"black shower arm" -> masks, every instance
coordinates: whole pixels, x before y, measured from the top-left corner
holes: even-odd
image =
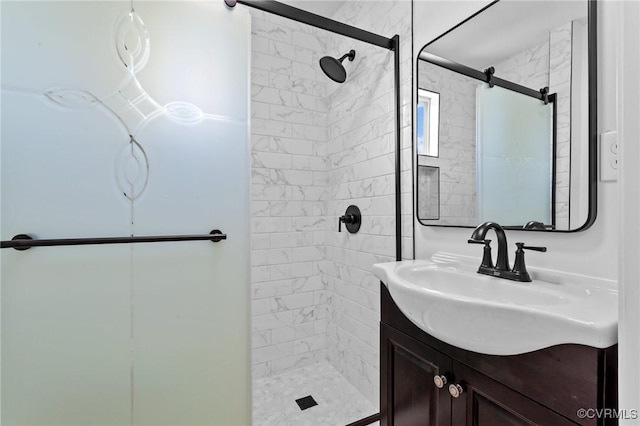
[[[341,57],[341,58],[337,60],[342,63],[342,62],[345,58],[349,58],[350,61],[353,61],[355,57],[356,52],[352,49]]]

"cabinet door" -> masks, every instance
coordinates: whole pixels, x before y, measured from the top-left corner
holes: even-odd
[[[452,398],[452,426],[521,426],[542,425],[565,426],[577,424],[570,420],[490,378],[454,360],[453,367],[456,376],[460,380],[454,383],[462,385],[463,392],[458,398]]]
[[[449,375],[451,380],[451,359],[443,354],[388,326],[381,324],[381,425],[392,426],[449,426],[451,422],[451,399],[446,386],[439,388],[434,384],[434,375]]]

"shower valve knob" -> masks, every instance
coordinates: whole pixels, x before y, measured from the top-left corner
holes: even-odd
[[[361,224],[361,214],[359,209],[356,205],[352,205],[347,208],[345,215],[338,217],[339,228],[338,226],[338,232],[341,232],[342,228],[342,223],[344,223],[346,228],[348,232],[352,233],[356,233],[359,229]]]
[[[341,223],[350,224],[354,221],[354,216],[352,215],[344,215],[340,217],[339,218],[339,232],[341,232]]]

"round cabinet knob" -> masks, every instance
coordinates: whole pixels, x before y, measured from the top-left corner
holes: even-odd
[[[435,375],[433,379],[434,383],[437,388],[443,388],[447,383],[448,382],[446,376],[442,375]]]
[[[450,384],[448,389],[452,397],[457,398],[461,395],[464,391],[463,387],[459,384]]]

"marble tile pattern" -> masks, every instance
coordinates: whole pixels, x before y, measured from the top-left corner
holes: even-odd
[[[341,374],[326,361],[276,375],[255,380],[253,386],[253,417],[252,426],[343,426],[376,413],[378,410],[351,385]],[[311,395],[318,404],[305,410],[301,410],[294,400]]]
[[[252,158],[251,230],[252,282],[252,354],[254,379],[325,360],[327,321],[327,292],[324,278],[328,168],[327,145],[328,136],[326,91],[327,81],[317,65],[319,58],[326,53],[320,31],[299,23],[252,9],[252,77],[251,98],[252,120],[251,126]]]
[[[392,53],[387,50],[252,10],[252,277],[253,379],[260,380],[296,368],[327,360],[377,408],[379,388],[379,281],[370,273],[373,263],[395,260],[395,106]],[[356,1],[345,2],[332,18],[386,36],[401,35],[402,115],[402,241],[404,258],[412,258],[412,234],[411,29],[410,1]],[[339,56],[351,49],[358,51],[354,62],[344,61],[348,75],[346,84],[337,84],[328,79],[317,66],[319,58],[326,55]],[[337,233],[338,219],[350,204],[358,204],[363,214],[362,226],[358,234]]]
[[[448,225],[464,225],[473,226],[477,225],[476,180],[476,146],[475,142],[476,114],[476,89],[482,82],[420,60],[418,66],[418,77],[419,87],[440,94],[439,157],[419,156],[418,165],[440,167],[440,219],[421,221],[425,224]],[[418,193],[418,208],[421,213],[419,217],[428,217],[427,212],[431,207],[426,197],[422,197]]]
[[[418,206],[417,213],[420,220],[431,220],[439,218],[440,210],[440,206],[439,202],[440,196],[439,168],[435,167],[419,165],[417,173],[417,196]]]
[[[330,107],[327,120],[329,129],[328,153],[330,166],[327,209],[329,220],[326,243],[327,266],[328,316],[327,356],[332,365],[374,404],[378,405],[379,381],[379,282],[371,273],[371,266],[375,263],[395,260],[395,108],[393,62],[393,52],[346,38],[337,38],[337,44],[328,47],[328,51],[339,53],[354,49],[358,52],[355,61],[345,64],[348,73],[347,82],[341,85],[330,82],[327,89]],[[410,86],[410,2],[393,2],[349,1],[344,4],[332,18],[389,37],[395,34],[401,35],[401,65],[408,74],[408,80],[402,80]],[[362,225],[358,234],[338,233],[337,219],[351,203],[357,205],[362,211]],[[403,166],[408,182],[403,181],[403,186],[410,196],[402,198],[411,201],[411,130],[402,133],[410,140],[403,140],[403,154],[407,154]],[[404,89],[402,127],[411,129],[411,90]],[[403,235],[411,236],[411,231],[404,228]],[[412,256],[411,251],[404,256]]]
[[[510,57],[504,59],[494,64],[496,76],[531,88],[538,89],[549,85],[549,38],[547,34],[544,40],[540,40],[536,45],[520,52]]]
[[[549,81],[550,93],[557,93],[556,170],[556,192],[555,209],[556,225],[558,229],[570,229],[571,225],[569,222],[570,182],[571,167],[570,163],[571,147],[571,87],[572,81],[571,77],[572,71],[572,24],[569,23],[550,32],[549,50],[550,54],[549,71]]]

